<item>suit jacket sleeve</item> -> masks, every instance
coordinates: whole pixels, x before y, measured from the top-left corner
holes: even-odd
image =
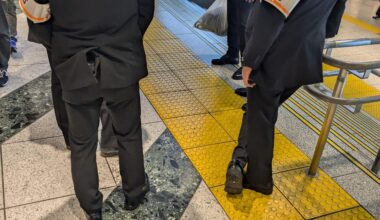
[[[29,20],[28,21],[29,31],[28,35],[28,39],[29,41],[41,44],[47,48],[50,48],[51,43],[52,25],[51,21],[50,21],[43,23],[36,24]]]
[[[143,33],[141,34],[145,34],[146,31],[150,24],[152,20],[154,15],[155,1],[153,0],[138,0],[138,15],[139,13],[138,23],[140,30]]]
[[[260,3],[256,1],[256,2],[247,25],[247,31],[246,29],[247,38],[246,47],[243,53],[243,65],[250,67],[255,70],[258,69],[262,61],[271,47],[278,37],[283,27],[286,20],[286,17],[282,14],[273,6],[265,2]]]
[[[50,20],[44,23],[40,23],[36,24],[31,21],[28,18],[27,20],[29,28],[28,39],[28,40],[32,42],[38,43],[44,45],[46,48],[50,48],[51,41],[52,27],[52,21]],[[49,0],[35,0],[36,2],[41,4],[45,4],[49,3]]]
[[[333,10],[329,16],[326,28],[326,38],[331,38],[338,34],[339,29],[341,22],[342,17],[345,10],[345,8],[346,0],[338,0],[336,4],[333,9]]]

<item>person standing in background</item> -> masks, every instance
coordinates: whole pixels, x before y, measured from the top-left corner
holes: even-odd
[[[213,65],[223,65],[230,64],[234,65],[239,64],[240,59],[240,55],[243,51],[245,46],[245,30],[247,21],[252,5],[253,0],[227,0],[227,14],[228,28],[227,37],[228,49],[225,55],[224,55],[218,59],[213,59],[212,62]]]
[[[16,59],[21,57],[21,55],[18,50],[17,47],[17,19],[16,8],[17,8],[14,0],[1,0],[3,5],[3,9],[8,23],[9,29],[10,40],[11,54],[12,58]]]
[[[6,18],[5,13],[3,9],[3,4],[0,4],[0,49],[1,47],[0,54],[0,87],[4,87],[8,81],[8,63],[10,56],[9,32],[8,24]]]
[[[380,5],[379,8],[378,8],[375,16],[373,16],[373,19],[379,19],[380,17]]]

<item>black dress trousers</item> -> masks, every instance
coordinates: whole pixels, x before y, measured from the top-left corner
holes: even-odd
[[[71,148],[71,154],[72,172],[75,191],[82,208],[88,213],[92,213],[102,208],[102,195],[99,190],[99,184],[96,160],[96,153],[98,138],[98,132],[99,118],[101,107],[104,101],[108,109],[111,116],[114,133],[117,139],[119,150],[120,171],[122,179],[122,184],[126,199],[133,200],[141,198],[146,193],[141,189],[145,187],[145,177],[142,142],[142,135],[140,113],[141,113],[139,87],[137,84],[124,89],[128,95],[119,100],[103,98],[98,98],[90,102],[83,104],[74,104],[66,103],[66,108],[68,113],[69,125],[69,136]]]
[[[245,47],[245,31],[248,18],[253,5],[252,3],[248,3],[243,0],[227,0],[227,10],[228,30],[227,37],[228,45],[228,49],[227,54],[232,57],[239,57],[239,52],[243,52]]]
[[[60,81],[52,67],[51,80],[51,85],[52,97],[55,115],[58,126],[62,132],[64,137],[65,142],[67,146],[70,146],[69,139],[69,125],[66,107],[62,95],[62,87]],[[111,151],[117,148],[117,141],[116,137],[113,132],[112,122],[111,117],[106,107],[105,103],[103,103],[100,116],[102,125],[100,147],[102,151]],[[49,48],[47,52],[49,60],[51,66],[51,53]]]
[[[4,11],[2,7],[2,3],[0,1],[0,49],[1,47],[0,54],[0,70],[7,70],[8,66],[8,62],[10,57],[10,51],[9,32],[8,24],[7,22]]]
[[[262,89],[259,85],[251,89],[248,89],[248,107],[247,111],[244,115],[242,125],[239,136],[238,145],[235,149],[233,156],[234,160],[238,161],[241,166],[244,167],[248,164],[247,175],[247,180],[250,185],[258,187],[262,186],[264,187],[271,183],[272,183],[272,164],[274,145],[274,138],[275,124],[277,120],[278,110],[282,103],[286,101],[298,88],[287,89],[281,92],[275,92]]]

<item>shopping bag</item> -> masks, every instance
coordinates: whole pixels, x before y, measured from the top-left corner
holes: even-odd
[[[220,36],[224,36],[227,35],[227,30],[228,26],[227,21],[227,0],[216,0],[210,7],[206,12],[194,25],[198,29],[212,32]]]

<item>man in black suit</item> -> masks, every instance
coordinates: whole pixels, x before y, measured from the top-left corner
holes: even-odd
[[[8,24],[6,19],[4,9],[3,11],[3,6],[0,1],[0,49],[1,47],[0,54],[0,87],[1,87],[5,86],[8,81],[8,63],[10,56],[10,45],[9,41],[10,41]]]
[[[244,116],[239,138],[239,143],[234,152],[233,158],[228,168],[225,191],[232,194],[240,194],[244,188],[251,189],[267,195],[271,194],[273,190],[272,167],[274,140],[274,131],[279,107],[302,85],[318,83],[323,81],[322,72],[322,56],[325,38],[333,37],[337,34],[345,6],[346,0],[290,0],[284,1],[264,0],[255,2],[247,27],[247,45],[244,54],[243,81],[248,90],[248,103],[244,108],[247,112]],[[244,173],[244,168],[247,164],[247,173]]]
[[[153,18],[154,6],[154,0],[112,0],[108,1],[98,0],[67,0],[65,1],[50,1],[51,21],[51,48],[52,66],[62,86],[62,94],[68,115],[69,133],[69,139],[71,150],[72,171],[75,191],[81,206],[91,219],[101,219],[102,195],[99,190],[98,176],[96,162],[97,134],[101,105],[105,103],[111,116],[114,133],[118,141],[119,151],[120,170],[125,198],[125,209],[130,210],[136,209],[143,200],[145,195],[149,190],[149,181],[145,173],[142,146],[142,136],[140,114],[139,80],[147,75],[147,66],[143,44],[143,36]]]
[[[69,135],[69,124],[66,107],[62,95],[62,87],[59,79],[56,74],[52,65],[51,44],[51,22],[41,23],[36,24],[28,20],[29,31],[28,36],[28,40],[32,42],[38,43],[44,45],[47,50],[48,59],[51,67],[51,87],[52,97],[55,115],[58,126],[62,132],[66,146],[70,150]],[[102,125],[100,145],[101,156],[106,157],[112,157],[118,155],[118,148],[117,139],[113,131],[111,116],[110,115],[105,104],[103,104],[101,110],[100,117]]]

